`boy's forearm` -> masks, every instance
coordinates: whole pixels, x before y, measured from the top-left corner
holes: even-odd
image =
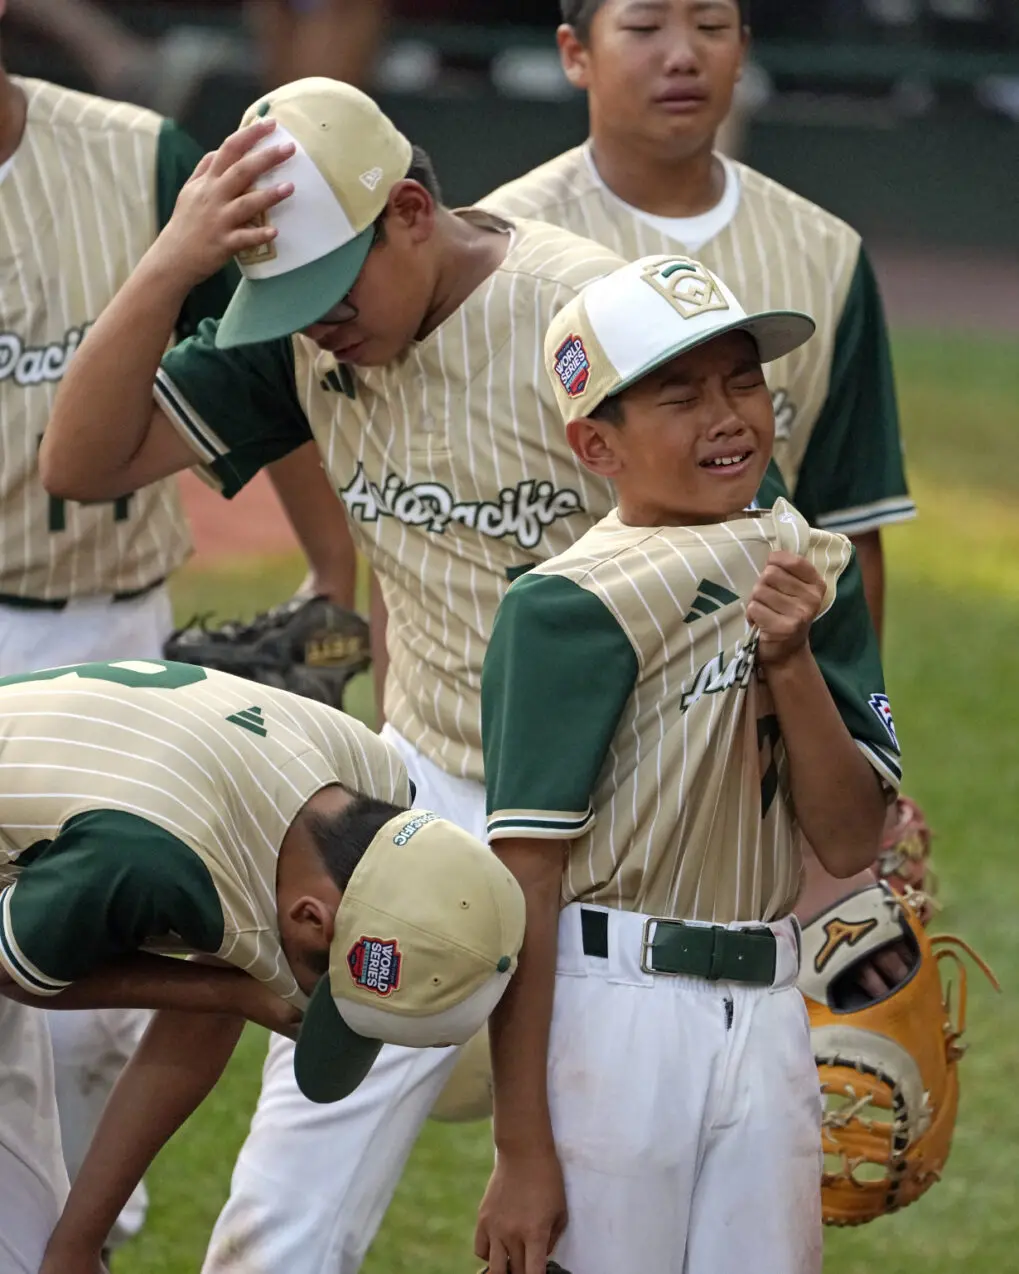
[[[244,1023],[241,1017],[162,1011],[155,1016],[140,1044],[115,1085],[49,1246],[50,1256],[65,1246],[75,1251],[93,1250],[98,1254],[124,1204],[159,1150],[201,1103],[220,1078],[240,1036]]]
[[[59,497],[86,501],[113,499],[129,493],[136,483],[130,467],[145,441],[154,412],[153,384],[161,358],[172,336],[191,282],[174,274],[151,248],[122,288],[98,317],[64,372],[39,452],[40,473],[48,492]],[[182,467],[196,459],[182,448]]]
[[[560,844],[543,841],[517,839],[494,842],[492,847],[517,878],[525,894],[526,910],[525,938],[514,977],[489,1022],[492,1058],[494,1105],[494,1142],[500,1154],[533,1154],[554,1151],[547,1092],[547,1055],[554,994],[563,857]]]
[[[373,570],[370,585],[370,626],[374,692],[376,712],[375,728],[380,731],[385,721],[384,701],[385,697],[385,685],[389,663],[387,641],[388,613],[378,577]]]
[[[354,610],[357,561],[344,507],[326,477],[317,444],[309,441],[284,458],[268,466],[267,471],[284,510],[308,561],[311,571],[311,584],[315,592],[329,597],[333,602],[350,610]]]
[[[850,537],[854,546],[863,584],[865,597],[870,616],[880,644],[883,634],[885,584],[884,557],[880,530],[874,530],[859,535]]]
[[[789,763],[792,797],[799,825],[825,870],[835,877],[848,877],[867,868],[877,858],[886,805],[877,775],[855,743],[844,724],[810,650],[806,647],[781,665],[768,665],[766,674]]]
[[[248,974],[234,968],[218,967],[143,952],[139,952],[88,974],[54,996],[34,996],[12,981],[0,980],[0,993],[21,1003],[50,1010],[137,1008],[176,1010],[191,1013],[237,1013],[242,1015],[251,980]]]

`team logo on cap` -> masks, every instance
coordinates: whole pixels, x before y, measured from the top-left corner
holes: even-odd
[[[347,960],[353,981],[359,986],[380,996],[386,997],[399,988],[402,958],[397,941],[363,936],[350,949]]]
[[[581,396],[587,387],[590,377],[591,369],[587,354],[581,338],[571,333],[555,352],[554,370],[561,382],[568,397],[573,398]]]
[[[868,702],[884,727],[894,747],[899,751],[899,746],[888,696],[882,693],[870,694]]]
[[[698,262],[685,258],[675,258],[656,262],[646,265],[642,272],[643,278],[670,303],[684,319],[694,318],[706,312],[729,309],[729,303],[722,292],[716,279]]]

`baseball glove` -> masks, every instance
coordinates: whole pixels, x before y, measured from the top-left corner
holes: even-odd
[[[806,925],[803,931],[803,965],[798,985],[807,1002],[812,1044],[825,1103],[822,1121],[822,1212],[826,1225],[856,1225],[898,1210],[917,1200],[941,1175],[950,1150],[958,1106],[958,1068],[966,1008],[966,969],[958,953],[961,947],[1000,990],[992,972],[964,941],[951,935],[928,936],[910,900],[881,883],[850,895]],[[863,993],[855,976],[858,966],[892,943],[908,953],[909,977],[877,1001]],[[955,1015],[941,977],[943,960],[954,962]]]
[[[937,880],[930,863],[932,832],[919,806],[909,798],[900,796],[890,808],[882,840],[881,851],[874,867],[878,878],[886,882],[897,895],[909,898],[915,912],[922,924],[927,925],[939,907],[936,901]]]
[[[342,709],[345,690],[351,678],[371,666],[369,627],[360,616],[330,602],[326,597],[297,596],[248,622],[228,621],[217,627],[209,627],[210,616],[198,616],[172,634],[164,645],[164,656],[170,660],[196,664],[285,689]]]

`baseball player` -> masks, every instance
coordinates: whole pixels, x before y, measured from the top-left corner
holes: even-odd
[[[776,413],[775,459],[798,507],[812,525],[850,535],[856,548],[872,613],[880,635],[884,599],[880,527],[915,516],[905,480],[889,349],[879,292],[859,235],[839,218],[743,164],[715,153],[712,147],[742,71],[749,36],[750,0],[559,0],[563,20],[556,37],[569,82],[588,93],[591,138],[487,196],[480,205],[503,215],[548,220],[606,245],[628,260],[654,252],[691,252],[727,280],[748,306],[794,305],[814,315],[818,331],[809,344],[768,366],[768,378]]]
[[[168,482],[90,506],[48,497],[38,478],[36,455],[61,376],[82,338],[168,219],[177,193],[201,155],[195,143],[171,123],[149,112],[5,74],[0,65],[0,428],[0,677],[39,667],[121,655],[158,656],[171,625],[170,602],[163,581],[189,552],[189,539],[175,485]],[[62,1015],[51,1024],[64,1155],[73,1177],[110,1088],[147,1020],[142,1012],[113,1010]],[[224,269],[183,298],[174,326],[177,335],[187,336],[204,316],[222,312],[235,282],[234,271]],[[140,1187],[112,1237],[115,1242],[138,1230],[147,1204]],[[41,1018],[35,1026],[41,1049],[50,1050]],[[0,1016],[16,1012],[15,1006],[0,1006]]]
[[[834,877],[851,877],[872,861],[901,768],[876,643],[848,539],[813,528],[782,498],[767,512],[748,512],[770,456],[776,422],[762,365],[804,345],[815,326],[794,311],[745,312],[729,288],[705,266],[684,256],[642,257],[585,289],[551,323],[544,350],[570,444],[584,465],[615,484],[619,507],[570,548],[512,585],[500,609],[484,664],[482,691],[489,837],[526,892],[527,927],[519,977],[491,1020],[497,1161],[480,1216],[476,1247],[495,1274],[539,1274],[551,1249],[566,1267],[592,1274],[648,1269],[668,1274],[818,1274],[821,1267],[819,1089],[798,976],[801,937],[792,911],[801,882],[801,831]]]
[[[367,1073],[385,1038],[421,1048],[468,1038],[482,1025],[510,978],[522,938],[524,902],[512,877],[479,841],[428,811],[409,810],[411,784],[396,752],[364,725],[325,705],[279,690],[248,681],[191,665],[133,660],[59,668],[0,681],[0,759],[6,779],[0,799],[0,870],[10,877],[0,895],[0,991],[22,1005],[142,1005],[160,1010],[112,1097],[42,1265],[44,1271],[94,1270],[110,1224],[154,1153],[211,1090],[234,1048],[245,1018],[299,1034],[293,1063],[301,1090],[318,1103],[347,1096]],[[0,1242],[4,1271],[36,1271],[61,1201],[60,1183],[46,1173],[55,1131],[30,1103],[49,1078],[16,1063],[0,1073]],[[153,952],[197,952],[230,969],[177,961]],[[22,1009],[29,1028],[38,1008]]]
[[[610,483],[582,469],[558,428],[556,402],[541,367],[543,334],[555,311],[585,283],[620,266],[622,258],[556,227],[441,208],[430,168],[367,97],[332,81],[300,81],[255,103],[243,128],[198,170],[160,243],[97,324],[62,390],[41,456],[46,482],[57,493],[97,498],[199,461],[229,496],[265,463],[314,436],[357,541],[383,583],[390,614],[385,737],[400,750],[423,804],[482,837],[485,825],[479,698],[481,666],[494,612],[512,577],[570,544],[613,506]],[[290,1044],[272,1041],[261,1100],[207,1258],[206,1271],[226,1271],[241,1253],[251,1264],[309,1274],[358,1270],[415,1137],[457,1059],[387,1048],[356,1098],[332,1108],[312,1109],[294,1085]],[[239,250],[246,276],[221,324],[210,324],[159,363],[176,292]],[[332,1189],[308,1192],[297,1166],[317,1161]]]
[[[766,368],[776,413],[775,459],[797,506],[811,525],[847,534],[856,549],[869,606],[880,640],[884,605],[884,570],[880,528],[916,515],[906,484],[889,348],[879,290],[858,233],[832,214],[713,148],[744,66],[751,12],[749,0],[559,0],[563,20],[556,37],[569,82],[588,92],[590,139],[488,195],[479,205],[502,215],[548,220],[606,245],[628,260],[658,251],[693,254],[728,281],[747,305],[761,309],[790,305],[814,315],[818,327],[814,339]],[[840,893],[808,855],[808,877],[798,913],[807,920]],[[903,855],[890,852],[880,871],[898,871]],[[887,846],[898,841],[895,814],[890,812]],[[879,994],[881,970],[865,975]],[[906,971],[898,965],[888,969],[885,983]]]

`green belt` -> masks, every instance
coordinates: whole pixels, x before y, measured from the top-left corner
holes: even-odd
[[[17,609],[32,610],[62,611],[67,607],[70,599],[47,599],[26,597],[19,595],[0,593],[0,604]],[[165,576],[137,589],[121,591],[110,595],[110,600],[115,603],[131,601],[141,597],[153,591],[165,582]]]
[[[775,935],[766,925],[737,930],[715,925],[692,925],[679,920],[649,918],[645,923],[641,952],[640,966],[643,972],[696,977],[711,981],[726,981],[756,985],[772,985],[775,979],[777,951]],[[608,913],[581,907],[582,948],[587,956],[608,958]]]

